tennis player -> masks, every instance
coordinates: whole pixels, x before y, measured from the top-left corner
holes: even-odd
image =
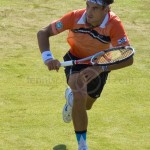
[[[86,9],[75,10],[66,14],[61,18],[56,20],[51,23],[46,27],[40,30],[37,35],[39,47],[42,55],[43,61],[50,71],[53,70],[59,70],[60,62],[56,59],[54,57],[50,48],[49,37],[56,35],[64,31],[68,30],[67,41],[70,47],[69,51],[64,55],[64,61],[79,59],[92,55],[98,52],[109,48],[123,45],[124,46],[129,45],[129,40],[123,27],[122,23],[117,15],[111,11],[110,6],[115,0],[86,0]],[[69,88],[67,88],[65,93],[66,103],[63,109],[63,118],[64,122],[68,123],[73,121],[74,128],[78,144],[78,150],[88,150],[88,147],[86,137],[87,133],[88,121],[87,110],[90,110],[95,101],[99,98],[107,79],[108,75],[110,71],[115,70],[129,66],[133,64],[133,58],[131,58],[126,61],[119,64],[104,67],[96,66],[80,65],[65,67],[65,72],[67,81]]]

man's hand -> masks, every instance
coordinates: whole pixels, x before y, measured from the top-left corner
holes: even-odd
[[[51,60],[47,60],[45,63],[45,66],[46,64],[48,68],[51,72],[51,70],[55,70],[58,71],[61,65],[60,62],[56,59],[49,59]]]
[[[103,72],[102,68],[99,66],[93,66],[86,68],[80,72],[80,75],[82,76],[82,80],[83,78],[84,80],[87,84],[95,78],[101,73]]]

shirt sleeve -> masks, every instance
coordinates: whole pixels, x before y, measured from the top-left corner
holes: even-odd
[[[120,20],[115,20],[112,24],[110,32],[111,43],[113,47],[121,45],[129,45],[129,40],[127,36],[124,28]]]
[[[74,11],[69,13],[68,13],[59,19],[52,22],[51,24],[52,30],[54,34],[55,35],[60,33],[66,30],[71,29],[73,28],[75,12]]]

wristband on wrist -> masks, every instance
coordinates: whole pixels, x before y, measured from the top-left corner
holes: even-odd
[[[54,59],[53,54],[52,55],[51,51],[47,50],[43,52],[42,53],[42,58],[44,62],[44,64],[47,60],[51,59]]]
[[[108,71],[108,66],[101,66],[101,69],[104,71],[102,72]]]

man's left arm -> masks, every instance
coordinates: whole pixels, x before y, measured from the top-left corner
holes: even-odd
[[[132,57],[127,60],[120,63],[107,66],[106,71],[110,71],[119,69],[127,67],[132,65],[134,60],[133,61],[133,57]]]
[[[111,27],[110,33],[111,43],[112,47],[123,46],[130,46],[129,40],[126,33],[122,23],[120,20],[115,20]],[[119,69],[124,68],[133,64],[133,57],[132,57],[128,59],[127,60],[120,63],[107,66],[107,71],[110,71]]]

